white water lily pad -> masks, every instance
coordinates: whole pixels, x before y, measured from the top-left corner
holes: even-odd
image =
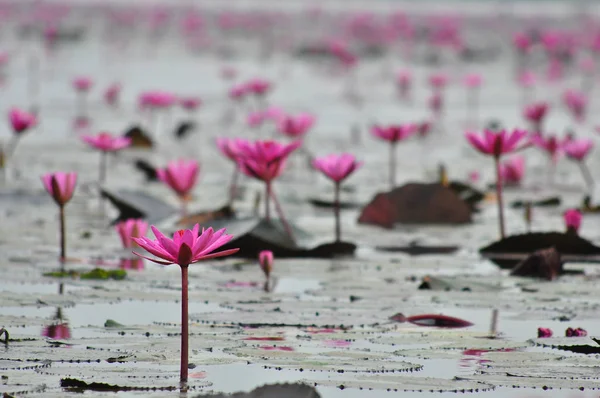
[[[284,369],[294,370],[302,372],[320,372],[347,373],[391,373],[421,371],[423,365],[406,362],[377,360],[371,361],[363,361],[353,357],[351,362],[344,358],[321,357],[311,357],[302,359],[295,358],[293,359],[286,358],[284,359],[263,361],[265,369],[281,370]]]
[[[139,364],[132,366],[128,364],[60,364],[38,371],[38,374],[45,376],[52,376],[62,378],[73,378],[87,382],[109,383],[113,385],[143,389],[179,389],[179,370],[178,366],[173,366],[167,367],[163,365],[146,366]],[[212,385],[210,381],[201,379],[191,378],[188,383],[192,390],[195,389],[208,387]]]
[[[559,379],[568,379],[572,380],[581,379],[600,379],[600,366],[570,366],[566,364],[558,362],[539,362],[534,365],[530,363],[528,364],[519,364],[516,360],[513,364],[498,365],[493,363],[488,365],[482,374],[499,375],[505,375],[517,377]]]
[[[494,385],[482,382],[462,380],[443,379],[424,377],[413,377],[396,375],[392,376],[383,374],[385,375],[352,375],[351,379],[338,378],[326,380],[314,380],[306,379],[302,381],[313,386],[334,387],[342,389],[381,390],[396,392],[403,391],[426,392],[480,392],[489,391],[495,389]]]
[[[600,380],[579,380],[539,377],[518,377],[505,374],[492,374],[487,373],[466,377],[460,377],[461,380],[467,380],[493,384],[494,385],[503,387],[524,388],[549,389],[589,389],[596,390],[600,389]]]

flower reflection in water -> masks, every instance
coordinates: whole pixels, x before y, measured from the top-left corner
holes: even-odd
[[[56,313],[52,319],[52,323],[44,327],[42,331],[41,335],[50,339],[58,340],[71,339],[71,331],[67,320],[64,318],[61,307],[58,307]]]
[[[119,264],[119,268],[125,270],[143,270],[145,266],[142,258],[125,258],[121,259]]]

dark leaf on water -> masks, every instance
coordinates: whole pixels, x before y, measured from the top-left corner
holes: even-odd
[[[480,281],[481,278],[469,278],[460,275],[456,276],[444,276],[436,277],[427,275],[423,278],[421,284],[418,288],[420,290],[449,291],[491,292],[504,290],[501,285]]]
[[[61,387],[73,391],[82,393],[86,391],[111,392],[128,391],[148,391],[152,390],[171,391],[176,390],[176,387],[166,387],[162,388],[158,387],[131,387],[115,385],[104,383],[93,382],[89,383],[84,381],[72,378],[61,379],[60,383]]]
[[[359,223],[379,225],[390,229],[395,223],[416,224],[459,224],[470,223],[472,211],[471,206],[451,189],[437,183],[426,184],[422,183],[410,183],[386,193],[377,194],[373,200],[363,210],[359,218]]]
[[[552,281],[562,274],[563,265],[559,253],[553,248],[548,248],[550,249],[539,250],[533,253],[527,258],[519,263],[511,270],[511,275],[546,279]]]
[[[414,256],[432,254],[451,254],[457,251],[460,248],[457,246],[428,246],[420,245],[416,242],[412,242],[406,246],[375,246],[376,250],[388,252],[402,252]]]
[[[135,161],[134,165],[137,170],[142,172],[144,175],[147,181],[151,182],[152,181],[158,181],[158,177],[157,175],[156,168],[146,161],[141,159],[139,159]]]
[[[308,200],[313,206],[321,208],[334,208],[335,203],[331,200],[327,200],[316,198],[309,198]],[[340,209],[353,209],[358,208],[361,206],[357,203],[344,201],[339,202]]]
[[[391,320],[402,323],[407,322],[420,326],[440,327],[447,328],[460,328],[472,326],[473,323],[459,318],[438,314],[426,314],[411,316],[407,317],[400,313],[398,313],[389,318]]]
[[[211,226],[215,229],[226,228],[229,234],[233,235],[234,239],[222,247],[223,250],[235,248],[241,249],[232,256],[254,259],[257,258],[259,252],[263,250],[271,250],[276,257],[286,258],[329,258],[337,256],[352,255],[357,246],[348,242],[335,242],[316,245],[312,244],[313,236],[291,224],[295,241],[291,241],[279,219],[268,221],[264,219],[254,218],[245,219],[217,219],[210,222],[207,226]]]
[[[319,398],[321,397],[314,387],[299,383],[293,384],[276,384],[261,386],[248,393],[244,392],[240,392],[232,394],[220,394],[198,395],[195,397],[200,398]]]
[[[511,203],[511,208],[524,208],[528,203],[534,207],[555,207],[561,205],[561,197],[551,197],[535,201],[518,200]]]
[[[112,224],[131,218],[144,218],[151,224],[155,224],[160,221],[175,213],[177,210],[161,201],[145,193],[138,191],[120,190],[116,192],[110,192],[105,189],[101,189],[101,195],[105,198],[109,200],[112,205],[114,205],[119,212],[117,219],[113,220]]]
[[[468,203],[474,212],[476,205],[482,201],[486,197],[485,193],[478,190],[469,185],[463,183],[458,181],[451,181],[447,187],[452,190],[463,200]]]
[[[191,121],[185,121],[181,123],[180,123],[175,130],[174,134],[177,139],[181,139],[185,138],[188,134],[195,131],[197,126],[195,122]]]
[[[525,234],[509,236],[480,249],[480,254],[484,257],[489,259],[501,267],[511,269],[518,263],[523,260],[530,254],[536,251],[554,247],[565,263],[571,260],[569,256],[576,257],[576,261],[596,262],[600,261],[600,247],[596,246],[587,240],[573,233],[547,232],[537,232]]]
[[[124,135],[124,137],[131,138],[132,142],[131,147],[134,148],[153,148],[154,144],[152,140],[148,135],[141,127],[137,126],[132,126],[134,127],[129,128]]]

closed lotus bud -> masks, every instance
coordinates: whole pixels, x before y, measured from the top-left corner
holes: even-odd
[[[572,232],[577,233],[581,225],[582,219],[582,214],[579,210],[575,209],[568,209],[564,214],[564,219],[566,228],[568,232]]]
[[[538,330],[538,338],[548,338],[552,337],[553,333],[551,329],[547,328],[539,327]]]
[[[268,250],[264,250],[259,253],[259,264],[267,279],[269,279],[271,273],[273,268],[274,257],[272,251]]]

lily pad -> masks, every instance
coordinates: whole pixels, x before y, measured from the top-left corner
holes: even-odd
[[[302,381],[315,386],[334,387],[341,389],[380,390],[395,392],[403,391],[410,392],[451,392],[456,393],[460,392],[464,393],[469,392],[481,392],[494,390],[494,385],[489,383],[474,381],[454,379],[444,379],[425,377],[418,377],[379,375],[370,376],[360,375],[353,375],[351,379],[341,378],[343,379],[313,380],[306,379]]]

